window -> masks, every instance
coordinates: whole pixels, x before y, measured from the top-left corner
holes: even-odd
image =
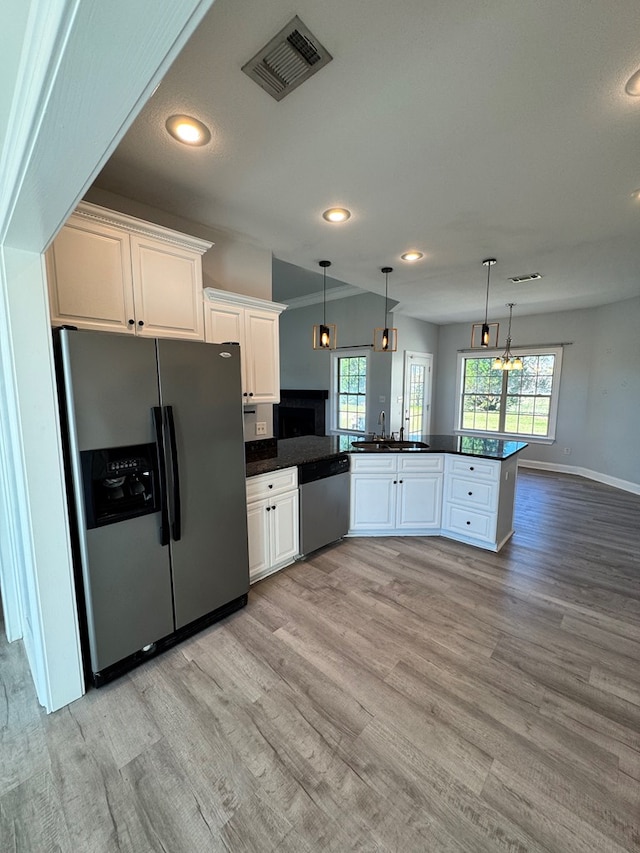
[[[549,441],[554,440],[562,355],[562,349],[546,347],[533,352],[513,351],[523,360],[523,370],[512,371],[492,370],[492,364],[495,354],[478,357],[459,353],[460,401],[458,428],[459,432],[490,433],[512,438],[516,437],[531,440]]]
[[[332,354],[332,417],[331,421],[334,429],[340,432],[357,432],[364,433],[366,426],[366,403],[368,359],[367,354],[357,353]]]

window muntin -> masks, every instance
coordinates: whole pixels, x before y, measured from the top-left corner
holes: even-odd
[[[458,426],[460,432],[484,432],[512,437],[545,440],[554,440],[562,350],[554,348],[546,348],[533,352],[516,352],[523,359],[523,371],[504,371],[491,369],[494,355],[472,356],[460,353],[460,411]]]
[[[367,375],[368,360],[365,354],[351,355],[333,355],[334,363],[334,428],[341,432],[357,432],[364,433],[366,425],[366,409]]]
[[[425,365],[411,362],[410,366],[409,383],[408,428],[407,430],[409,434],[417,434],[422,432],[424,405],[425,369]]]

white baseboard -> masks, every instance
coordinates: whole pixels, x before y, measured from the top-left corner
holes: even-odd
[[[551,471],[559,473],[566,473],[584,477],[635,494],[640,495],[640,484],[635,483],[587,469],[583,467],[520,459],[517,464],[522,467]]]

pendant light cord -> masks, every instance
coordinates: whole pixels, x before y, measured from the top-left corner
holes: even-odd
[[[487,283],[486,290],[485,313],[485,317],[484,324],[487,325],[488,317],[488,299],[489,295],[490,273],[491,265],[489,262],[487,265]]]
[[[384,327],[387,328],[388,306],[388,274],[394,270],[390,267],[382,267],[381,271],[385,276],[385,308],[384,323]]]

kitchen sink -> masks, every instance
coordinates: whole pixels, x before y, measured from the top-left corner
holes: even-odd
[[[425,449],[429,447],[428,444],[420,441],[390,440],[386,441],[386,445],[391,449],[405,450],[410,449]]]
[[[377,452],[404,451],[426,449],[430,446],[426,443],[419,441],[388,439],[380,439],[378,440],[361,440],[352,442],[352,447],[356,450],[368,452]]]
[[[387,451],[390,449],[385,441],[374,441],[360,440],[351,442],[353,449],[370,452],[383,451]]]

